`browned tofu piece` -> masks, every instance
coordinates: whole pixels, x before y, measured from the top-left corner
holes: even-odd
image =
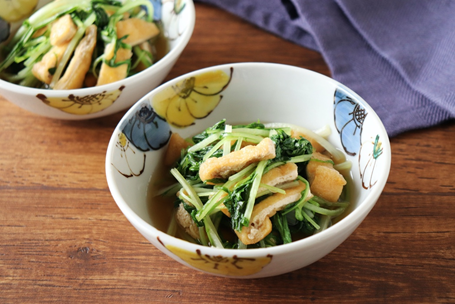
[[[220,209],[222,213],[229,217],[231,217],[231,215],[229,211],[226,206],[222,203],[220,206]],[[227,194],[225,191],[220,198],[221,201],[223,198],[227,196]]]
[[[171,166],[179,159],[181,155],[181,151],[191,145],[190,144],[182,138],[178,133],[172,133],[171,137],[170,138],[168,147],[165,155],[164,164],[167,166]]]
[[[272,224],[270,218],[275,215],[277,211],[283,210],[287,205],[293,203],[301,198],[301,192],[305,190],[306,186],[305,183],[299,181],[299,185],[295,187],[286,190],[286,194],[277,193],[267,198],[254,206],[251,217],[249,226],[242,228],[241,232],[235,231],[242,243],[248,245],[257,243],[266,237],[272,231]],[[312,197],[310,191],[309,190],[306,200]]]
[[[187,233],[192,237],[196,239],[199,239],[199,230],[196,223],[193,220],[190,214],[184,209],[183,204],[184,203],[180,203],[175,216],[178,223],[185,231]]]
[[[219,158],[210,158],[201,164],[199,174],[202,181],[204,181],[219,178],[227,178],[231,175],[243,169],[252,163],[275,158],[275,146],[273,142],[270,138],[264,138],[257,146],[247,146],[239,150]]]
[[[335,202],[338,200],[346,181],[342,175],[335,169],[333,168],[333,164],[329,162],[320,162],[331,160],[328,156],[315,152],[307,166],[306,171],[308,180],[310,184],[310,188],[313,194],[331,202]]]
[[[291,130],[291,137],[296,138],[300,138],[300,136],[308,140],[312,145],[316,152],[321,152],[325,151],[325,148],[319,144],[316,140],[309,135],[293,130]]]
[[[127,77],[128,67],[126,63],[116,67],[111,67],[103,62],[100,71],[97,86],[114,82],[123,79]],[[130,49],[118,48],[116,56],[115,63],[118,63],[130,59],[132,55],[132,51]],[[105,59],[109,60],[113,58],[115,50],[115,46],[112,42],[106,46],[104,54],[105,54]]]
[[[155,24],[138,18],[131,18],[119,21],[116,25],[117,33],[117,37],[120,38],[126,36],[128,37],[122,41],[133,46],[137,45],[158,35],[159,34],[159,30]]]
[[[69,42],[67,43],[58,45],[53,47],[43,56],[41,60],[33,65],[32,72],[35,77],[44,83],[49,84],[51,83],[53,75],[48,71],[53,68],[56,68],[64,53],[68,46]]]
[[[288,182],[293,181],[297,178],[298,174],[298,169],[296,163],[287,163],[285,164],[274,168],[266,173],[262,176],[261,183],[270,186],[276,186]],[[266,189],[260,187],[258,193]]]
[[[309,183],[312,184],[313,181],[316,173],[316,169],[320,166],[324,166],[329,168],[333,168],[333,164],[328,162],[321,162],[316,160],[327,161],[331,160],[330,158],[320,153],[316,152],[312,154],[312,158],[309,162],[306,168],[306,171]]]
[[[50,43],[54,46],[66,43],[70,41],[77,32],[77,27],[72,20],[71,16],[68,13],[54,22],[51,28],[50,37]]]
[[[346,183],[346,181],[342,175],[335,169],[323,166],[317,166],[316,173],[313,181],[310,185],[311,190],[313,194],[322,198],[328,201],[334,202],[338,201],[340,195],[342,191],[343,187]]]
[[[288,182],[296,180],[297,176],[298,176],[297,165],[293,163],[285,163],[287,164],[274,168],[265,174],[263,176],[260,183],[265,184],[271,186],[276,186]],[[228,209],[222,204],[220,206],[222,211],[226,216],[230,217],[230,213]],[[259,186],[258,193],[266,189],[262,187]],[[224,193],[220,199],[224,198],[228,193]],[[231,190],[233,189],[228,189]]]
[[[90,67],[93,52],[96,45],[97,33],[97,29],[96,25],[91,25],[86,29],[86,33],[83,39],[81,39],[67,68],[64,75],[57,82],[54,87],[55,90],[62,89],[74,89],[81,88],[83,85],[86,73],[87,73]]]
[[[49,25],[42,27],[34,32],[32,36],[32,38],[37,38],[43,35],[48,29]]]

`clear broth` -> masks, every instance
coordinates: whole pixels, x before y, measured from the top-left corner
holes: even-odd
[[[161,231],[166,232],[173,216],[174,204],[176,197],[170,196],[157,195],[162,189],[175,183],[176,181],[170,172],[171,167],[165,166],[163,161],[161,160],[151,178],[148,189],[147,196],[148,212],[154,227]]]

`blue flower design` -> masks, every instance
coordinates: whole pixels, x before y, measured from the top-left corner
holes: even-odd
[[[154,21],[158,21],[161,20],[162,8],[162,1],[160,0],[150,0],[150,1],[153,6],[154,10],[153,15],[153,19]]]
[[[134,147],[141,151],[146,152],[152,150],[158,150],[167,144],[172,133],[169,124],[155,113],[151,106],[148,102],[142,103],[140,108],[131,118],[127,120],[121,128],[122,132]]]
[[[334,119],[336,128],[340,136],[341,142],[344,149],[347,154],[353,156],[357,154],[361,145],[361,135],[364,121],[367,115],[367,111],[350,97],[341,89],[336,89],[334,96]]]
[[[0,19],[0,43],[7,40],[10,34],[10,27],[9,23],[4,20],[1,17]]]

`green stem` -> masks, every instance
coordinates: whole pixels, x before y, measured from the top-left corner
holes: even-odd
[[[264,160],[260,161],[256,169],[254,174],[255,174],[254,180],[251,188],[247,205],[244,215],[244,218],[250,221],[251,216],[255,202],[256,197],[262,176],[265,168],[268,162],[268,160]]]

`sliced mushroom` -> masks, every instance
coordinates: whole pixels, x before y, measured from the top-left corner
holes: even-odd
[[[305,190],[306,186],[305,183],[299,181],[299,185],[295,187],[286,190],[286,194],[277,193],[267,198],[254,206],[250,220],[249,226],[242,228],[241,232],[235,231],[241,242],[247,245],[257,243],[266,237],[272,230],[272,224],[270,218],[277,213],[276,212],[284,209],[287,205],[297,201],[301,198],[301,192]],[[312,195],[309,190],[306,199],[312,198]]]
[[[83,84],[86,74],[89,69],[91,64],[92,56],[96,44],[97,34],[97,29],[96,25],[90,25],[86,30],[85,36],[79,43],[63,77],[59,79],[53,89],[74,89],[81,88]]]
[[[70,15],[66,14],[54,22],[51,28],[50,36],[50,40],[51,44],[55,46],[63,44],[69,42],[77,32],[77,27],[74,23]]]
[[[222,157],[218,158],[213,157],[208,159],[200,165],[199,174],[202,181],[204,181],[219,178],[226,178],[253,163],[258,161],[271,159],[275,158],[275,145],[270,138],[264,138],[257,146],[247,146],[237,151],[228,154]]]

